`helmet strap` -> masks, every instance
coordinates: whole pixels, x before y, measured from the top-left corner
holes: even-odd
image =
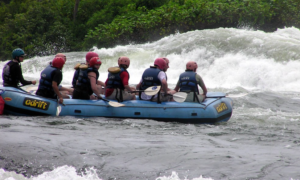
[[[129,68],[128,67],[127,65],[121,64],[119,66],[125,69]]]
[[[20,64],[19,56],[16,56],[15,60],[17,60]]]

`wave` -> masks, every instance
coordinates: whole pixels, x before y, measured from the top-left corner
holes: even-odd
[[[6,171],[2,169],[0,169],[0,179],[3,180],[57,180],[61,179],[66,180],[100,180],[102,179],[98,177],[96,169],[92,168],[87,169],[86,168],[85,173],[78,175],[75,168],[74,167],[65,165],[65,166],[58,167],[54,169],[55,170],[49,172],[45,172],[40,175],[28,178],[24,177],[23,175],[12,172]],[[155,180],[180,180],[180,178],[177,173],[174,170],[170,176],[164,176],[156,178]],[[205,178],[201,176],[198,178],[194,178],[190,180],[214,180],[210,178]],[[184,178],[184,180],[189,180],[185,178]]]
[[[158,57],[167,57],[170,61],[170,67],[167,72],[169,84],[176,85],[180,72],[184,72],[186,62],[192,60],[197,62],[199,67],[197,72],[203,79],[208,89],[220,88],[233,89],[239,87],[251,90],[253,89],[279,91],[297,91],[300,87],[300,73],[297,67],[300,67],[300,30],[293,27],[289,27],[270,33],[248,29],[222,28],[192,31],[185,33],[171,35],[154,42],[142,44],[131,44],[124,46],[118,46],[111,48],[101,48],[93,47],[93,50],[98,53],[103,64],[100,69],[100,80],[105,82],[107,75],[107,69],[112,66],[116,66],[118,57],[121,56],[128,56],[131,60],[131,64],[128,70],[130,73],[130,84],[138,84],[144,70],[148,67],[153,64],[154,59]],[[36,57],[29,59],[22,63],[24,76],[30,79],[36,79],[47,64],[52,60],[54,56],[47,56],[43,57]],[[77,63],[85,61],[85,56],[86,52],[71,52],[66,54],[68,59],[63,71],[64,75],[63,84],[70,85],[74,74],[73,66]],[[0,63],[3,68],[5,62]],[[0,72],[2,73],[2,67]]]

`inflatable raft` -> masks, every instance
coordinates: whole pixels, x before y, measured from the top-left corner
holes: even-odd
[[[146,119],[152,119],[160,121],[170,121],[186,123],[210,123],[225,122],[229,120],[232,114],[232,107],[233,103],[230,98],[226,97],[224,93],[216,92],[211,92],[207,93],[207,97],[204,102],[200,103],[186,102],[178,103],[180,102],[163,102],[161,103],[139,100],[126,101],[122,102],[121,106],[117,106],[121,103],[110,100],[111,101],[97,100],[86,100],[64,99],[64,105],[58,104],[56,100],[42,97],[11,87],[0,87],[0,93],[5,102],[4,109],[4,113],[12,115],[39,116],[70,116],[93,117],[123,118]]]

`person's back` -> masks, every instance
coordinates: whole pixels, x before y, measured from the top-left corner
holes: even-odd
[[[55,99],[59,98],[59,100],[62,104],[63,99],[62,95],[59,91],[58,85],[59,86],[63,78],[61,68],[62,70],[64,63],[65,65],[65,61],[63,58],[59,57],[55,57],[53,60],[51,65],[46,67],[41,73],[38,90],[36,91],[36,95],[37,95],[49,98]]]
[[[18,76],[16,76],[21,69],[21,68],[18,62],[13,62],[15,61],[11,60],[4,66],[2,74],[3,84],[3,86],[8,86],[17,88],[20,81]],[[12,72],[17,72],[15,73],[10,73]]]
[[[174,90],[177,91],[189,93],[185,101],[186,102],[202,102],[205,98],[207,91],[206,87],[200,75],[197,74],[196,71],[198,67],[197,63],[193,61],[189,61],[186,65],[186,69],[185,72],[181,73],[179,77],[179,79],[176,86]],[[198,85],[202,88],[203,92],[203,94],[200,94],[199,92]]]
[[[90,96],[93,92],[91,88],[90,79],[89,81],[88,74],[89,72],[93,72],[94,70],[95,69],[85,66],[82,64],[78,69],[78,74],[76,86],[75,86],[73,94],[73,99],[90,99]]]
[[[75,88],[77,81],[79,77],[79,73],[81,68],[79,68],[84,66],[84,65],[88,66],[89,64],[90,59],[94,57],[98,57],[99,58],[98,54],[94,52],[88,52],[86,55],[86,62],[84,63],[77,63],[74,67],[75,71],[73,77],[72,84],[73,88]]]
[[[107,79],[105,83],[106,84],[106,88],[105,95],[107,99],[117,100],[120,102],[128,100],[136,100],[135,95],[130,92],[136,89],[131,87],[130,87],[128,82],[130,77],[128,72],[127,69],[128,68],[130,64],[130,60],[128,57],[122,56],[118,58],[118,63],[119,67],[116,72],[112,71],[109,70],[108,78]]]
[[[101,64],[100,58],[96,57],[94,57],[90,59],[89,63],[89,67],[88,67],[85,65],[83,65],[79,66],[79,70],[77,82],[73,93],[73,99],[82,99],[87,100],[91,99],[91,96],[93,93],[98,97],[96,98],[101,99],[99,88],[97,86],[98,79],[99,77],[99,73],[98,71],[102,63]]]
[[[12,54],[13,60],[9,61],[3,68],[2,76],[3,82],[3,86],[9,87],[13,87],[18,88],[20,82],[23,86],[31,84],[36,84],[36,81],[28,81],[23,78],[22,70],[20,65],[26,55],[22,49],[18,48],[14,50],[13,50]]]
[[[140,82],[137,86],[137,89],[142,90],[144,90],[152,86],[158,86],[158,85],[162,86],[162,90],[157,94],[153,96],[149,96],[144,93],[145,92],[140,92],[139,95],[140,99],[145,100],[159,102],[157,103],[171,101],[172,97],[168,95],[167,77],[165,72],[168,67],[164,59],[162,58],[157,58],[154,62],[154,66],[152,66],[144,71],[142,78]]]
[[[52,85],[52,81],[56,81],[58,85],[61,83],[62,79],[62,74],[60,70],[50,65],[49,65],[41,72],[41,76],[40,78],[39,85],[38,89],[36,93],[37,95],[49,98],[53,98],[56,99],[56,95],[53,89]]]

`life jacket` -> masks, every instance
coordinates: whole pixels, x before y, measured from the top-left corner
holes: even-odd
[[[121,73],[125,71],[126,72],[129,74],[127,70],[125,68],[121,67],[120,66],[120,71],[117,73],[115,73],[109,72],[108,77],[108,79],[106,87],[109,88],[113,89],[118,88],[122,90],[126,89],[125,88],[122,82],[122,80],[120,76]]]
[[[54,97],[56,93],[55,93],[53,89],[52,84],[53,77],[52,76],[53,72],[57,70],[58,68],[53,67],[50,65],[46,67],[41,73],[41,78],[39,82],[38,92],[39,91],[41,90],[46,91],[47,96],[53,95]],[[57,85],[58,85],[62,82],[60,80]]]
[[[118,73],[114,73],[110,71],[109,70],[108,78],[107,82],[106,87],[110,89],[115,89],[115,91],[119,91],[117,90],[120,89],[120,92],[116,92],[116,97],[115,97],[118,101],[119,102],[123,102],[123,98],[122,94],[125,88],[123,84],[122,80],[120,76],[121,73],[125,71],[126,72],[127,72],[129,76],[129,74],[127,70],[125,68],[121,67],[119,67],[120,69],[121,70],[116,72]]]
[[[77,63],[74,67],[75,70],[73,78],[72,83],[73,88],[75,88],[77,80],[78,80],[79,75],[80,67],[85,66],[86,66],[87,69],[87,65],[84,63]]]
[[[148,87],[155,86],[161,86],[161,82],[158,77],[158,75],[162,70],[159,69],[153,66],[150,66],[150,68],[146,69],[143,74],[142,77],[142,83],[140,87],[140,90],[144,90],[148,88]],[[160,99],[160,90],[158,93],[158,103],[161,103],[159,97]],[[142,99],[141,97],[141,93],[143,92],[139,92],[139,98]],[[153,95],[151,99],[154,97]]]
[[[90,79],[88,77],[88,73],[91,72],[95,72],[96,74],[96,80],[98,80],[99,76],[99,74],[98,69],[90,67],[86,68],[88,69],[84,68],[80,68],[77,81],[76,86],[76,87],[74,88],[79,89],[82,91],[87,91],[89,95],[93,93],[93,91],[91,87]]]
[[[10,86],[17,87],[19,83],[19,79],[13,79],[11,75],[10,68],[14,63],[15,63],[17,62],[10,61],[6,64],[5,65],[3,69],[2,75],[3,83],[4,86]]]
[[[153,67],[151,65],[151,67],[145,70],[142,76],[142,81],[143,81],[141,85],[140,90],[144,90],[151,86],[156,86],[161,85],[161,81],[159,80],[158,75],[162,70],[158,69],[159,68]]]
[[[196,99],[199,103],[198,97],[199,91],[196,78],[196,73],[190,70],[186,70],[185,72],[180,75],[179,80],[180,92],[192,92],[194,95],[194,101],[196,101]]]

